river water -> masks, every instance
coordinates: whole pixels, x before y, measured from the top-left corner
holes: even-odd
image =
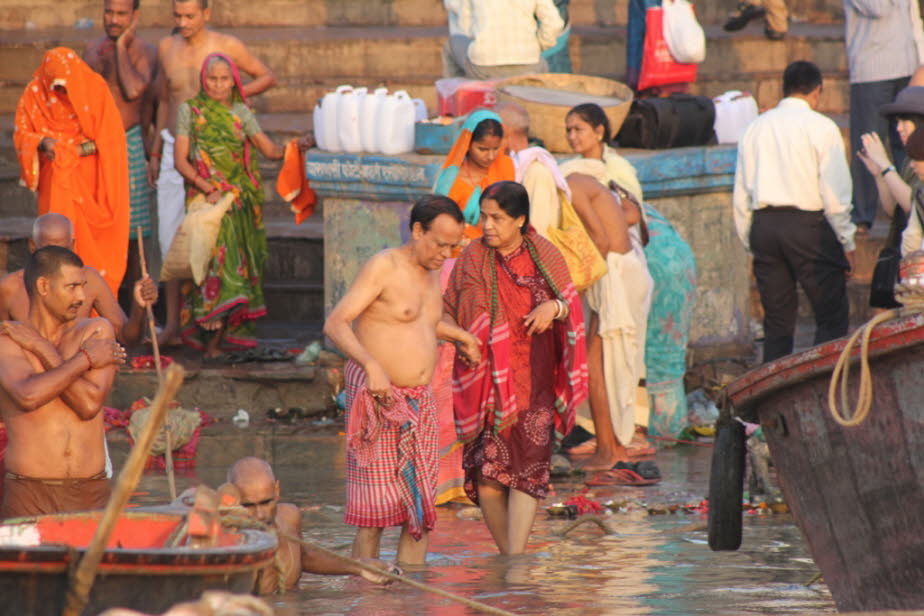
[[[471,519],[472,509],[459,506],[441,507],[427,565],[419,570],[405,570],[406,575],[453,593],[519,614],[603,615],[620,614],[685,615],[835,613],[833,601],[823,582],[805,586],[818,572],[790,515],[746,515],[742,550],[716,553],[708,549],[705,513],[650,515],[644,506],[697,503],[706,497],[711,448],[683,446],[659,452],[656,460],[665,479],[657,486],[643,488],[611,487],[594,489],[586,495],[602,502],[613,500],[627,503],[629,511],[606,517],[615,534],[605,535],[596,525],[582,525],[563,538],[559,535],[569,521],[549,517],[543,507],[582,491],[583,483],[576,479],[555,484],[555,494],[542,504],[532,534],[529,553],[518,557],[500,557],[482,521]],[[378,616],[406,614],[449,615],[478,613],[451,601],[398,583],[382,588],[354,577],[303,575],[297,591],[269,599],[279,615],[337,615]],[[354,530],[342,522],[344,498],[342,436],[323,435],[313,439],[304,464],[277,467],[283,499],[302,507],[305,538],[348,553]],[[180,490],[198,480],[217,487],[227,470],[200,464],[193,478],[180,479]],[[163,475],[147,475],[139,487],[157,501],[167,492]],[[382,540],[382,559],[394,559],[398,531],[389,529]]]

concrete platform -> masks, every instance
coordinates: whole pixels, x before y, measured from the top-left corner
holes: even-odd
[[[328,457],[316,454],[320,437],[335,438],[343,431],[343,422],[331,419],[337,414],[331,410],[290,424],[269,421],[262,412],[255,412],[252,423],[245,427],[237,427],[226,418],[221,418],[219,422],[203,428],[197,452],[197,466],[217,467],[225,469],[242,457],[255,456],[270,461],[274,467],[282,465],[325,465],[317,468],[324,468],[332,463]],[[106,433],[112,462],[117,469],[122,467],[131,449],[127,431],[122,428]],[[180,486],[185,487],[180,473]]]
[[[245,408],[248,412],[260,414],[271,408],[301,407],[312,414],[323,413],[331,402],[326,381],[318,376],[314,367],[297,367],[290,362],[241,364],[236,366],[206,367],[194,361],[184,359],[180,362],[188,369],[183,386],[176,398],[185,408],[197,408],[217,417],[228,419],[234,415],[238,408]],[[156,373],[152,370],[120,370],[107,405],[122,409],[126,408],[139,398],[153,395],[157,388]]]

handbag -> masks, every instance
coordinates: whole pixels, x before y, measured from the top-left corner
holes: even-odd
[[[228,192],[215,204],[209,203],[203,194],[199,194],[190,202],[185,216],[176,233],[162,265],[160,276],[160,281],[192,279],[199,286],[204,280],[219,233],[222,219],[235,199],[234,192]]]
[[[871,307],[888,309],[900,307],[900,303],[896,301],[894,293],[894,285],[898,282],[901,257],[901,239],[902,233],[907,223],[907,217],[901,207],[896,207],[893,214],[885,247],[880,252],[874,268],[870,285],[870,296],[869,303]]]
[[[693,7],[688,0],[664,0],[662,5],[663,9],[663,17],[664,37],[669,50],[676,61],[684,63],[700,63],[704,61],[706,56],[706,41],[703,29],[696,18]]]
[[[591,239],[570,201],[565,194],[559,191],[559,195],[561,207],[561,221],[558,227],[550,226],[546,231],[548,239],[558,248],[564,259],[573,283],[579,293],[596,282],[608,272],[606,262]]]
[[[656,86],[671,84],[695,82],[698,64],[694,63],[680,63],[672,55],[665,40],[663,26],[663,9],[659,7],[651,7],[646,10],[646,26],[641,67],[637,87],[639,91]]]

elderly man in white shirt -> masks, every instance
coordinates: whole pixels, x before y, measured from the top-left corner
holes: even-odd
[[[786,68],[783,77],[784,98],[777,107],[759,116],[747,129],[739,144],[733,200],[735,225],[740,239],[753,256],[753,267],[764,311],[764,362],[792,353],[797,307],[796,282],[802,287],[811,303],[816,322],[815,345],[845,335],[849,324],[849,308],[845,282],[853,268],[855,226],[851,221],[851,179],[839,130],[833,121],[816,111],[822,87],[822,76],[816,65],[798,60]]]
[[[516,180],[526,188],[530,203],[530,223],[544,237],[548,238],[547,231],[549,227],[558,227],[560,223],[561,211],[559,190],[570,198],[570,189],[553,156],[546,150],[538,146],[530,147],[528,142],[529,118],[527,110],[520,105],[510,102],[501,102],[494,109],[502,119],[507,148],[516,168]]]
[[[444,71],[456,66],[463,68],[466,77],[477,79],[503,78],[548,70],[547,62],[541,57],[542,51],[554,46],[565,25],[553,0],[443,0],[450,15],[450,38],[444,51]]]

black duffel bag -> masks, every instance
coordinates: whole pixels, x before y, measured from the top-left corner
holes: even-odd
[[[620,146],[625,147],[649,149],[658,149],[711,144],[716,142],[714,133],[715,107],[712,98],[679,93],[674,93],[667,97],[642,99],[634,101],[617,137]]]

